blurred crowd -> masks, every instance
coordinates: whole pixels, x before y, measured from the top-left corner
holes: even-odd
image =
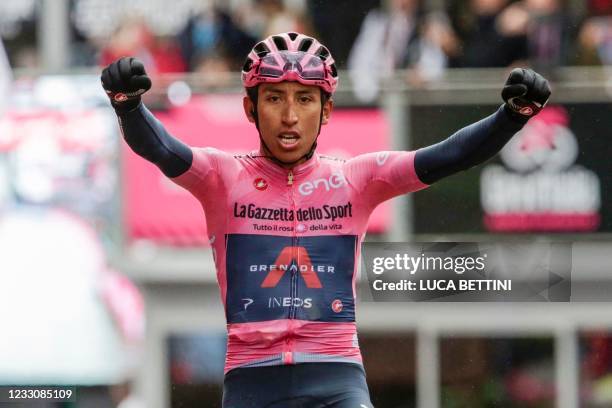
[[[121,2],[110,0],[70,0],[72,66],[104,65],[121,55],[134,55],[145,61],[150,70],[158,73],[193,72],[222,74],[239,70],[249,49],[260,39],[272,33],[295,30],[316,36],[331,49],[340,68],[349,68],[353,78],[365,81],[361,95],[366,99],[376,94],[378,79],[397,69],[407,69],[407,81],[415,85],[437,80],[448,67],[503,67],[528,64],[540,70],[567,65],[612,65],[612,0],[358,0],[231,0],[227,1],[199,0],[136,2],[141,7],[127,7]],[[35,1],[7,1],[0,6],[0,31],[14,67],[36,67],[38,63],[36,50],[37,8]],[[29,3],[32,15],[25,12]]]

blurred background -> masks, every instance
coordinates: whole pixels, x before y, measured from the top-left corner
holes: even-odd
[[[239,71],[251,46],[270,33],[295,30],[315,36],[330,48],[341,71],[334,116],[320,137],[320,151],[343,158],[375,150],[416,149],[448,137],[453,131],[493,112],[501,104],[500,89],[512,66],[530,66],[545,75],[554,87],[551,102],[494,160],[407,197],[398,198],[379,207],[370,222],[368,240],[383,241],[572,242],[572,282],[597,286],[612,279],[612,147],[612,0],[148,0],[4,0],[0,2],[0,336],[0,385],[64,384],[77,386],[77,402],[41,405],[47,407],[220,407],[225,345],[224,315],[218,291],[204,216],[196,200],[164,178],[155,167],[134,155],[122,142],[116,119],[99,84],[100,68],[121,56],[136,56],[144,62],[155,86],[144,100],[172,133],[193,146],[211,146],[236,153],[258,147],[257,131],[243,117]],[[373,401],[377,408],[496,407],[612,407],[612,303],[359,303],[360,340]]]

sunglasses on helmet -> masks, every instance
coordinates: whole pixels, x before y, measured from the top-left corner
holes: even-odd
[[[259,76],[274,78],[281,78],[290,73],[296,73],[301,79],[308,80],[321,80],[325,79],[327,74],[325,65],[321,59],[317,56],[303,52],[281,51],[280,52],[270,53],[264,56],[261,60],[258,72]]]

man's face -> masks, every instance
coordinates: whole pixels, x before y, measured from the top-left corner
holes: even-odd
[[[317,136],[321,117],[321,92],[319,87],[305,85],[295,82],[286,81],[278,84],[261,84],[258,89],[258,104],[257,109],[261,136],[269,150],[269,154],[281,161],[291,163],[301,158],[308,153]],[[334,103],[329,99],[323,106],[322,124],[327,124]],[[245,97],[243,103],[249,121],[254,123],[255,119],[252,113],[254,106],[250,98]],[[306,160],[302,158],[299,162],[285,167],[290,167]]]

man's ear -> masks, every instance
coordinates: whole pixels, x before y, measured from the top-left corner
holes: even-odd
[[[326,125],[330,119],[333,108],[333,101],[330,97],[323,105],[322,118],[322,125]]]
[[[254,123],[256,122],[254,114],[255,114],[255,107],[253,101],[248,96],[244,96],[243,99],[243,106],[245,114],[246,115],[249,122]]]

